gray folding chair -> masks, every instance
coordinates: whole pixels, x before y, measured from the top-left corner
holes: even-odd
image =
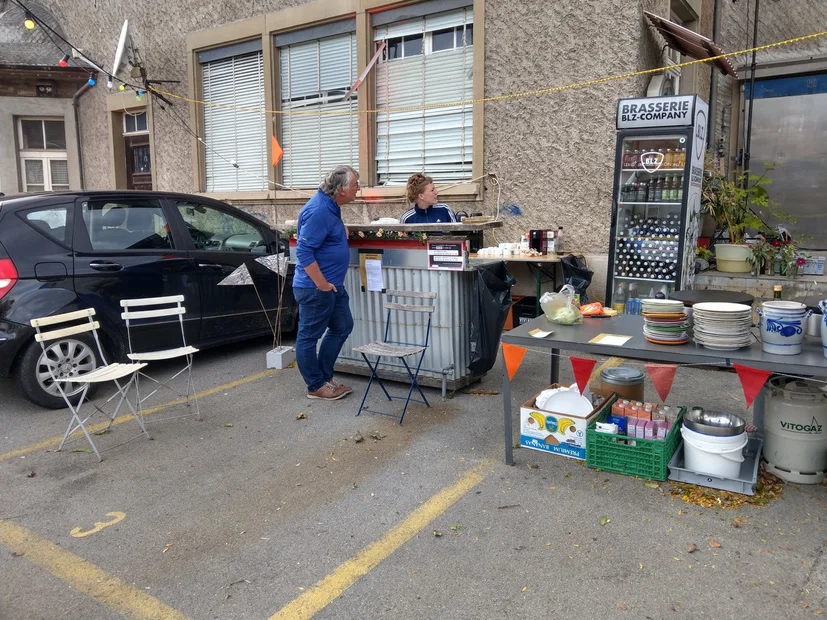
[[[106,431],[109,431],[123,404],[127,404],[145,436],[149,437],[143,422],[128,397],[129,388],[136,383],[137,373],[147,364],[143,363],[107,363],[97,332],[100,326],[94,319],[95,308],[73,312],[31,320],[31,324],[36,330],[35,340],[39,342],[45,355],[50,355],[46,343],[56,339],[91,332],[96,343],[101,360],[104,365],[84,374],[62,378],[56,377],[51,364],[45,364],[50,376],[72,413],[69,425],[58,448],[58,452],[62,449],[69,436],[78,429],[82,431],[97,457],[103,460],[86,427],[88,421],[97,411],[110,419]],[[107,402],[120,395],[117,405],[110,415],[96,404],[88,401],[95,409],[86,418],[81,418],[80,411],[85,401],[91,384],[105,383],[110,381],[114,382],[118,390]],[[62,383],[78,383],[84,385],[76,405],[74,405],[64,390]],[[60,326],[46,331],[42,328]],[[120,380],[126,379],[126,383],[122,385]]]
[[[387,299],[384,303],[384,307],[387,311],[384,339],[356,347],[352,350],[359,352],[371,370],[371,376],[356,416],[360,415],[363,410],[373,413],[398,418],[401,425],[410,402],[418,402],[430,406],[418,382],[418,376],[429,342],[432,315],[435,310],[436,292],[412,292],[397,290],[386,291]],[[401,342],[390,339],[390,325],[393,312],[410,314],[421,317],[427,313],[427,322],[424,327],[424,342],[418,343]],[[381,357],[396,358],[406,370],[411,382],[410,387],[406,396],[391,396],[378,374]],[[364,408],[367,397],[374,380],[378,382],[388,400],[406,400],[401,414]],[[406,304],[390,301],[394,298],[410,298],[424,300],[424,304]],[[413,371],[405,359],[410,356],[419,356]],[[422,400],[412,399],[413,389],[417,390]],[[376,356],[376,360],[373,365],[367,355]]]
[[[164,382],[141,371],[136,382],[139,410],[142,404],[162,388],[166,388],[186,398],[187,407],[191,395],[195,402],[196,416],[201,417],[192,377],[193,354],[199,352],[197,348],[187,345],[183,319],[186,309],[183,305],[184,295],[162,297],[120,300],[120,304],[124,311],[121,316],[126,323],[129,349],[128,358],[133,361],[146,363],[169,360],[184,359],[185,366]],[[157,322],[148,323],[147,320],[176,316],[179,323],[181,338],[181,346],[160,350],[135,352],[134,347],[134,332],[143,329],[157,328]],[[144,378],[156,384],[155,390],[144,396],[140,396],[140,378]],[[185,393],[170,384],[183,373],[187,373]]]

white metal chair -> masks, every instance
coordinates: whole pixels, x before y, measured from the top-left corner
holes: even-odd
[[[68,375],[62,378],[55,376],[51,363],[46,365],[48,372],[72,413],[72,417],[58,449],[60,451],[71,434],[80,428],[85,436],[97,457],[103,460],[85,425],[96,411],[109,418],[108,432],[125,401],[145,436],[149,437],[143,422],[128,397],[128,392],[133,383],[137,386],[137,373],[147,364],[143,363],[107,363],[97,332],[100,326],[94,319],[95,308],[83,310],[31,320],[31,324],[36,330],[35,340],[39,342],[45,355],[49,354],[45,343],[61,338],[91,332],[95,340],[103,366],[82,375]],[[114,382],[118,390],[107,402],[121,394],[113,413],[109,414],[94,403],[87,401],[96,409],[83,419],[80,413],[91,384],[105,383],[110,381]],[[76,406],[67,395],[62,384],[70,382],[84,384]],[[60,326],[49,330],[42,328]],[[126,383],[122,385],[121,379],[126,379]]]
[[[418,382],[418,376],[429,342],[431,324],[437,293],[429,292],[413,292],[397,290],[386,291],[387,299],[384,303],[384,307],[387,311],[387,316],[383,340],[355,347],[353,350],[360,353],[371,370],[371,376],[358,411],[357,416],[364,410],[373,413],[398,418],[401,425],[410,402],[418,402],[430,406]],[[392,312],[409,313],[421,316],[427,313],[427,323],[424,328],[424,342],[413,343],[390,340],[390,327]],[[379,364],[382,357],[397,358],[407,371],[411,381],[410,387],[406,396],[391,396],[378,374]],[[378,382],[388,400],[406,400],[401,414],[370,409],[365,409],[365,403],[374,379]],[[421,299],[425,304],[406,304],[390,301],[395,297]],[[419,355],[415,370],[411,369],[405,358]],[[423,400],[411,399],[414,388],[416,388]],[[368,355],[377,357],[375,364],[371,364]],[[405,329],[406,334],[410,331]]]
[[[200,412],[192,378],[193,353],[199,352],[197,348],[187,345],[183,319],[187,309],[182,305],[185,299],[183,295],[163,297],[121,300],[120,304],[124,311],[121,315],[126,324],[129,349],[128,358],[133,361],[147,363],[184,358],[186,365],[168,380],[162,381],[151,376],[142,371],[136,381],[139,410],[141,404],[162,388],[166,388],[186,398],[188,407],[191,394],[195,402],[196,416],[200,418]],[[135,351],[133,332],[144,329],[157,328],[157,323],[147,323],[147,319],[154,319],[177,316],[181,335],[181,346],[167,349],[151,351]],[[157,387],[145,397],[140,395],[140,377],[156,383]],[[186,372],[186,393],[177,389],[170,383]]]

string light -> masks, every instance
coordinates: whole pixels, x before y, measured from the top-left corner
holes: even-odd
[[[110,76],[107,80],[107,87],[108,89],[112,89],[113,87],[113,82]]]
[[[121,91],[125,91],[125,84],[120,84],[119,86],[119,90]]]
[[[144,91],[142,90],[138,90],[136,93],[136,99],[137,101],[141,101],[141,97],[144,93]]]
[[[96,82],[96,81],[92,75],[91,74],[88,80],[88,85],[91,86],[95,86]]]
[[[25,28],[31,30],[35,28],[36,24],[34,18],[30,12],[26,11],[25,14],[24,24]]]
[[[69,55],[64,55],[59,62],[59,66],[64,68],[68,66],[70,57]]]

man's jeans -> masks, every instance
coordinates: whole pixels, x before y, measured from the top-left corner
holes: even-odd
[[[354,326],[353,320],[349,306],[349,297],[343,285],[336,291],[323,292],[315,288],[293,288],[294,296],[299,305],[299,321],[296,342],[296,355],[298,366],[309,392],[315,392],[333,378],[333,367],[343,345]],[[317,354],[318,340],[324,335],[322,342]]]

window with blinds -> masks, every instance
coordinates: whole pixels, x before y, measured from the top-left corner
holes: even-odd
[[[356,33],[346,33],[324,38],[301,42],[279,48],[281,110],[286,113],[281,116],[281,145],[284,152],[282,182],[287,187],[316,188],[326,172],[338,165],[358,166],[358,105],[356,92],[348,101],[344,96],[357,77]]]
[[[469,100],[473,98],[473,10],[469,7],[375,27],[374,42],[387,41],[387,47],[376,69],[376,108],[380,110],[423,106]],[[411,174],[421,172],[433,177],[437,184],[471,179],[472,173],[473,136],[472,127],[472,104],[376,114],[376,149],[377,183],[381,185],[404,185]]]
[[[64,120],[20,119],[18,123],[20,148],[19,153],[22,172],[23,192],[50,192],[70,189]]]
[[[203,99],[213,105],[204,105],[204,129],[206,176],[206,191],[251,191],[268,189],[267,146],[267,135],[265,117],[264,80],[262,51],[228,57],[202,63],[202,91]]]

